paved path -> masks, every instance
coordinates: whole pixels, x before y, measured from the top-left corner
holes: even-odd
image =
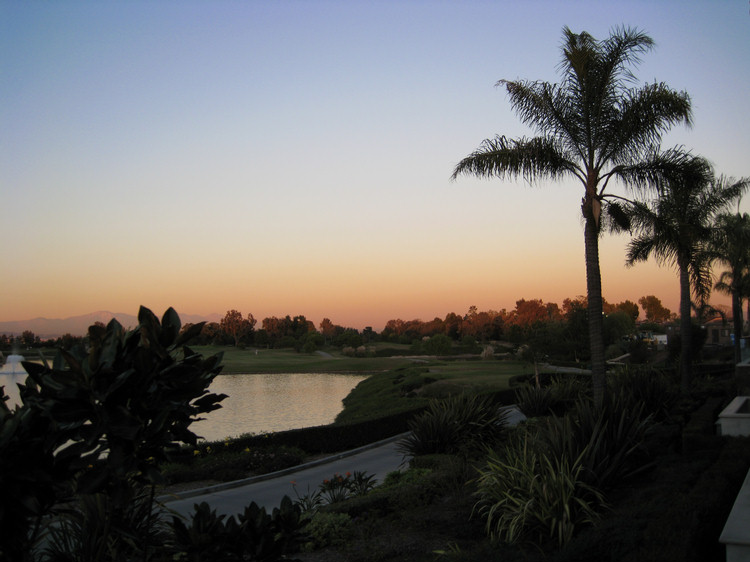
[[[325,479],[329,479],[336,474],[344,475],[348,472],[361,471],[375,476],[377,483],[381,483],[389,472],[408,467],[408,460],[397,449],[397,443],[405,434],[330,457],[267,475],[229,482],[206,488],[186,492],[173,496],[163,496],[159,499],[170,510],[182,515],[193,514],[195,504],[205,501],[220,514],[233,515],[240,513],[253,501],[270,512],[273,508],[278,506],[284,495],[288,495],[293,501],[297,498],[292,484],[293,480],[300,495],[305,495],[308,491],[314,491]],[[514,406],[509,406],[508,424],[514,425],[526,417]]]
[[[332,478],[335,473],[344,475],[348,472],[363,471],[370,475],[374,475],[378,484],[382,482],[388,473],[408,466],[408,460],[396,450],[397,441],[402,435],[371,445],[275,473],[191,491],[173,497],[163,496],[159,499],[165,503],[167,508],[183,515],[194,513],[193,505],[205,501],[220,514],[233,515],[241,512],[253,501],[269,511],[278,506],[284,495],[288,495],[294,501],[297,497],[291,482],[295,482],[300,495],[305,495],[308,490],[313,491],[326,479]]]

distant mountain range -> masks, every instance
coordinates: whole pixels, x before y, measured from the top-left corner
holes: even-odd
[[[116,318],[124,328],[132,328],[138,325],[137,316],[124,313],[114,313],[107,311],[98,311],[92,313],[60,319],[50,319],[41,317],[27,320],[0,322],[0,334],[9,334],[20,335],[23,331],[28,330],[43,339],[58,337],[68,333],[77,336],[86,335],[89,326],[99,321],[106,325],[112,318]],[[204,321],[211,322],[219,322],[223,316],[217,314],[211,314],[207,316],[180,314],[180,319],[183,325],[189,323],[196,323]]]

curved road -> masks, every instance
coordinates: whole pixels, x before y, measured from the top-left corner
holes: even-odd
[[[378,483],[382,482],[387,474],[400,468],[408,466],[408,459],[396,450],[398,441],[403,435],[330,457],[270,474],[238,481],[229,482],[172,496],[163,496],[158,499],[169,509],[183,516],[194,513],[194,504],[205,501],[219,514],[234,515],[241,512],[253,501],[270,512],[274,507],[278,507],[284,495],[288,495],[293,500],[297,499],[292,481],[300,495],[316,490],[323,480],[332,478],[336,473],[344,475],[348,472],[363,471],[370,475],[374,475]]]
[[[171,496],[163,496],[159,498],[168,511],[185,516],[194,513],[194,504],[205,501],[219,514],[234,515],[242,512],[247,505],[254,501],[269,512],[279,505],[284,495],[288,495],[292,500],[297,499],[295,487],[301,496],[315,490],[326,479],[330,479],[336,474],[344,475],[348,472],[362,471],[369,475],[373,475],[380,484],[389,472],[408,467],[408,458],[397,450],[397,442],[407,434],[402,434],[385,440],[353,450],[274,473],[190,491]],[[514,406],[508,406],[507,424],[514,425],[526,417]]]

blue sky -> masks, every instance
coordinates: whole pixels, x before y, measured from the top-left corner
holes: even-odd
[[[579,187],[571,182],[538,186],[449,177],[455,164],[488,137],[529,135],[495,84],[501,78],[557,80],[562,26],[604,37],[616,25],[638,26],[658,43],[635,72],[641,82],[662,81],[692,96],[695,126],[668,134],[664,145],[682,144],[713,161],[719,174],[750,176],[750,114],[746,101],[750,84],[750,5],[743,0],[706,2],[416,2],[2,2],[0,8],[0,174],[3,208],[0,232],[6,269],[0,295],[0,320],[66,316],[104,309],[133,314],[139,305],[203,314],[235,308],[258,317],[303,314],[317,323],[325,316],[342,325],[381,327],[389,318],[430,318],[469,309],[512,309],[519,297],[558,302],[585,292]],[[649,264],[623,269],[625,237],[603,239],[601,248],[604,297],[613,302],[655,294],[676,311],[678,292],[676,272]]]

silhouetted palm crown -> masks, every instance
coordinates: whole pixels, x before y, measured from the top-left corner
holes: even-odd
[[[690,123],[690,101],[686,92],[677,93],[661,82],[632,88],[635,79],[628,67],[639,63],[641,54],[653,48],[653,41],[643,33],[630,29],[618,29],[607,39],[598,41],[586,32],[576,34],[564,28],[563,60],[559,66],[563,79],[559,85],[540,81],[515,81],[501,80],[497,83],[506,87],[511,105],[523,122],[535,130],[537,136],[531,138],[509,139],[501,135],[484,141],[478,150],[459,162],[453,173],[453,178],[464,173],[481,177],[523,178],[532,182],[543,178],[558,179],[572,175],[583,184],[587,195],[600,201],[607,196],[604,191],[611,177],[618,177],[629,185],[652,184],[664,166],[672,165],[670,153],[662,154],[658,151],[662,133],[678,122]]]

